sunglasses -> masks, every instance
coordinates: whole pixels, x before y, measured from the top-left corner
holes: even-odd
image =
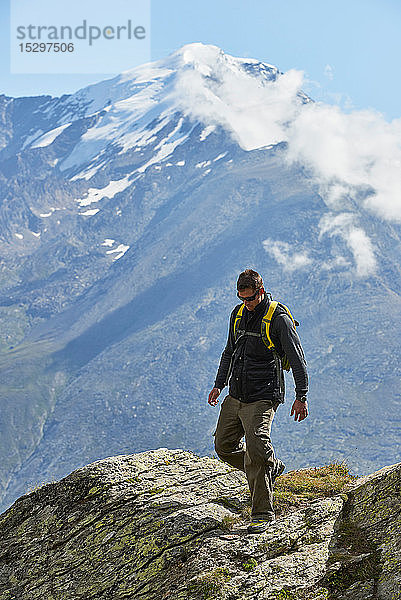
[[[250,302],[256,299],[256,298],[261,290],[257,290],[252,296],[246,297],[242,297],[239,292],[237,292],[237,296],[241,301],[246,302]]]

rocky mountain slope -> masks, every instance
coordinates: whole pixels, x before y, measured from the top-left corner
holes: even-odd
[[[239,272],[250,265],[260,271],[274,297],[287,303],[298,320],[310,372],[310,418],[300,426],[288,420],[289,405],[279,409],[273,434],[281,457],[297,466],[347,458],[360,474],[397,460],[400,450],[398,410],[401,303],[401,237],[395,189],[397,181],[396,154],[379,136],[366,115],[361,126],[370,139],[355,137],[355,121],[321,121],[329,110],[316,105],[301,92],[302,80],[297,72],[280,73],[277,68],[254,59],[233,58],[215,47],[192,43],[166,58],[60,98],[0,98],[0,495],[3,509],[37,483],[64,476],[73,469],[102,457],[166,446],[212,455],[212,434],[218,414],[205,404],[226,338],[228,315],[237,302],[234,283]],[[347,167],[335,172],[334,157]]]
[[[120,456],[96,462],[74,472],[63,480],[49,484],[17,500],[0,518],[0,596],[2,600],[77,599],[210,600],[393,600],[401,595],[400,567],[400,499],[401,463],[387,467],[336,490],[333,477],[339,466],[324,470],[310,469],[303,481],[303,500],[285,510],[264,534],[252,535],[246,533],[247,486],[245,476],[214,459],[202,458],[181,450],[160,449],[134,455]],[[297,472],[289,472],[278,479],[276,495],[287,498],[296,488]]]

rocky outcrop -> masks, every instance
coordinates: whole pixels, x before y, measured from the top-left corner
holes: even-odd
[[[366,477],[359,479],[347,492],[347,500],[335,525],[334,533],[329,546],[329,556],[326,580],[333,591],[337,593],[336,598],[355,600],[399,600],[401,596],[401,463],[384,468]]]
[[[344,493],[329,497],[318,497],[280,516],[267,532],[260,535],[247,535],[245,518],[248,494],[245,476],[213,458],[200,458],[186,451],[160,449],[135,455],[119,456],[96,462],[76,471],[59,482],[48,484],[19,499],[0,518],[0,600],[118,600],[122,599],[171,600],[225,599],[230,600],[318,600],[331,598],[340,600],[394,600],[401,597],[401,558],[400,485],[401,463],[384,469],[354,483]]]

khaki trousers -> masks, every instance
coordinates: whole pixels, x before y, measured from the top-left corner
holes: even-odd
[[[273,491],[271,473],[277,460],[275,456],[270,437],[271,426],[278,403],[273,404],[269,401],[258,401],[251,403],[243,403],[227,394],[222,404],[215,434],[215,449],[218,456],[225,462],[236,468],[245,472],[250,490],[252,507],[251,519],[270,519],[274,517],[273,500]],[[245,448],[241,441],[245,434]]]

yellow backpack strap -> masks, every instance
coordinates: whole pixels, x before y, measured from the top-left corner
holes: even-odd
[[[283,368],[284,370],[289,371],[291,367],[290,366],[288,359],[286,355],[284,355],[281,359]],[[281,303],[280,302],[280,306],[284,308],[291,319],[295,329],[297,323],[300,324],[296,322],[288,308],[288,307]]]
[[[269,349],[274,350],[274,345],[271,339],[270,334],[270,329],[271,321],[273,317],[275,311],[278,304],[283,308],[284,308],[291,319],[295,328],[299,324],[293,317],[291,313],[288,308],[283,304],[276,301],[272,301],[266,314],[262,320],[262,338],[265,344]],[[290,364],[285,354],[280,359],[284,370],[289,371],[290,369]]]
[[[269,306],[268,310],[262,320],[262,339],[267,346],[269,350],[275,347],[270,337],[270,326],[273,315],[278,303],[277,301],[272,301]]]
[[[236,315],[234,322],[233,330],[234,336],[234,340],[236,337],[236,331],[241,320],[245,304],[243,303],[240,307]]]
[[[294,327],[295,329],[297,324],[299,325],[300,324],[296,322],[287,306],[283,305],[285,304],[280,303],[280,307],[281,306],[284,308],[291,319],[293,323]]]

